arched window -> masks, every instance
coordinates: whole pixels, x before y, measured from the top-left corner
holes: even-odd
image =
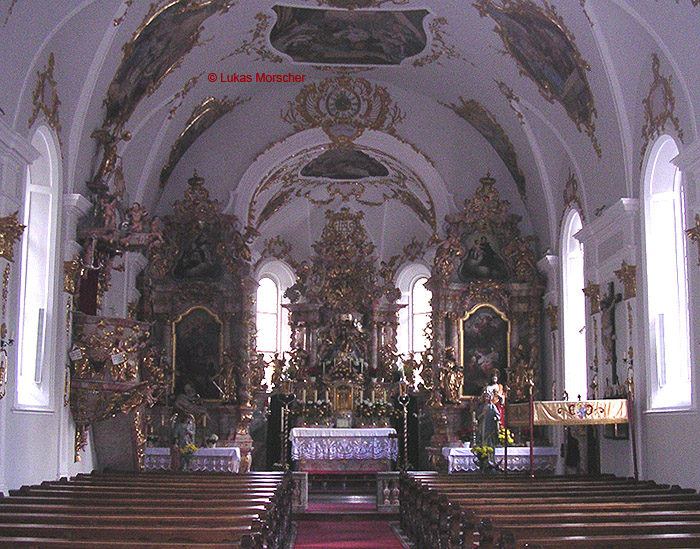
[[[662,408],[689,406],[691,402],[691,373],[689,361],[689,329],[684,230],[685,226],[685,216],[681,176],[680,171],[670,162],[680,152],[671,136],[661,136],[655,143],[648,156],[644,180],[644,225],[648,322],[647,345],[650,369],[651,407]]]
[[[40,126],[34,134],[30,144],[41,154],[27,169],[23,222],[26,226],[22,249],[20,309],[18,348],[19,358],[18,363],[17,406],[44,409],[51,407],[52,366],[53,346],[48,343],[55,340],[54,315],[54,305],[56,261],[56,237],[59,232],[58,223],[59,184],[58,177],[58,155],[53,136],[46,127]]]
[[[581,216],[577,211],[572,209],[568,213],[564,220],[562,246],[563,316],[564,380],[564,386],[571,399],[575,399],[580,395],[582,399],[587,399],[587,381],[586,338],[585,329],[586,325],[584,284],[584,256],[582,244],[574,237],[582,228]]]
[[[397,332],[397,350],[401,356],[413,356],[425,350],[427,343],[425,336],[425,328],[430,319],[432,310],[430,305],[431,293],[424,285],[430,275],[428,267],[419,262],[402,267],[397,276],[396,285],[402,292],[400,303],[406,305],[399,312],[399,324]]]
[[[414,355],[423,351],[428,347],[429,343],[425,331],[430,320],[432,311],[430,302],[432,293],[425,286],[428,279],[425,277],[420,277],[415,280],[412,285],[410,302],[411,324],[411,345],[410,352]]]
[[[273,370],[271,363],[276,353],[282,355],[290,350],[290,331],[287,308],[282,307],[283,296],[286,289],[294,283],[294,275],[291,269],[284,263],[280,261],[271,261],[264,264],[259,271],[257,277],[259,284],[256,296],[256,307],[257,351],[263,354],[268,365],[266,369],[264,382],[270,389]]]

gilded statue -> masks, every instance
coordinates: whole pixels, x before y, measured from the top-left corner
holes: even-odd
[[[445,355],[441,378],[441,385],[444,403],[455,404],[460,402],[462,388],[464,376],[462,370],[457,363],[453,346],[445,348]]]

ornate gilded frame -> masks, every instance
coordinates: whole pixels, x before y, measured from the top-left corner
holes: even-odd
[[[465,395],[464,392],[467,380],[464,357],[465,357],[465,340],[464,325],[470,318],[480,310],[486,308],[490,309],[496,313],[506,324],[506,353],[505,362],[499,361],[497,367],[499,374],[499,379],[503,382],[506,378],[507,373],[510,369],[511,347],[512,322],[504,312],[496,306],[490,303],[479,303],[468,310],[464,316],[459,319],[459,354],[458,361],[463,372],[465,372],[461,394],[462,399],[470,399],[474,395]]]
[[[201,310],[208,314],[220,327],[219,337],[218,360],[217,369],[220,370],[222,365],[224,345],[224,324],[218,315],[205,306],[201,305],[194,305],[178,316],[171,324],[172,358],[172,368],[171,391],[175,391],[176,381],[176,376],[178,371],[177,358],[177,330],[178,324],[196,310]]]

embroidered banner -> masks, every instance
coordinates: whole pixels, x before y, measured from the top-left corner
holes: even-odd
[[[623,423],[628,423],[627,399],[604,399],[602,400],[574,401],[534,401],[534,425],[597,425]],[[513,426],[529,426],[529,403],[508,405],[508,425]]]

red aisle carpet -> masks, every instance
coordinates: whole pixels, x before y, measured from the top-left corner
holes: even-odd
[[[299,521],[298,530],[294,549],[402,549],[402,546],[386,521]]]

